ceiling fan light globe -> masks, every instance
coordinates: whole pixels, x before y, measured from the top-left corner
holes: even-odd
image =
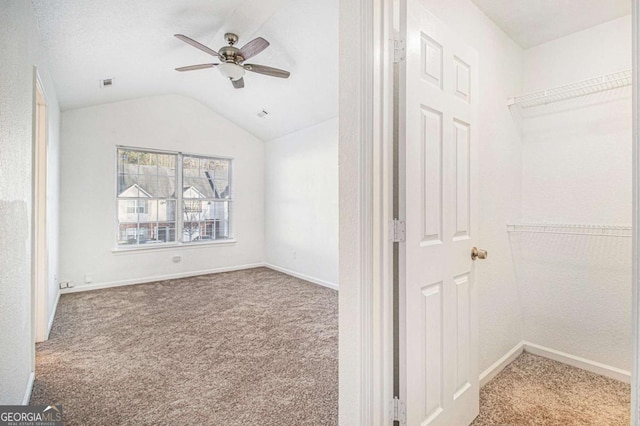
[[[218,69],[223,76],[233,81],[237,81],[243,77],[246,71],[240,66],[233,63],[223,63],[218,66]]]

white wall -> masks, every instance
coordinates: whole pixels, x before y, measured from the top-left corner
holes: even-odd
[[[527,111],[523,120],[523,221],[541,223],[618,225],[631,223],[632,144],[631,109],[631,93],[628,87]],[[514,244],[515,262],[523,305],[524,337],[527,341],[629,371],[631,364],[631,238],[541,234],[513,234],[512,239]],[[624,17],[527,50],[524,59],[524,91],[528,92],[569,83],[631,67],[631,18]]]
[[[482,372],[522,340],[521,312],[506,224],[519,219],[521,204],[521,171],[522,163],[521,148],[518,130],[506,105],[506,98],[521,91],[523,50],[501,30],[469,0],[424,0],[427,8],[456,32],[468,44],[479,52],[479,177],[479,246],[489,251],[489,258],[477,266],[476,285],[479,289],[480,353],[479,367]]]
[[[93,286],[109,283],[142,281],[225,268],[262,263],[264,259],[264,220],[262,207],[264,200],[264,146],[263,142],[191,98],[173,95],[138,99],[63,112],[61,134],[61,250],[60,279],[74,281],[76,287],[83,286],[85,273],[93,275]],[[115,243],[115,172],[115,145],[179,151],[198,154],[234,157],[233,176],[234,195],[232,221],[236,243],[112,253]],[[172,257],[177,254],[182,256],[181,263],[172,263]]]
[[[0,378],[0,404],[22,404],[34,364],[34,350],[32,332],[31,293],[31,250],[32,166],[34,86],[33,66],[37,66],[46,92],[49,108],[49,196],[49,215],[50,279],[47,303],[51,312],[57,293],[57,288],[54,277],[57,273],[57,228],[55,208],[57,204],[55,189],[57,184],[57,157],[59,138],[59,109],[55,92],[47,67],[47,58],[43,51],[30,2],[13,0],[0,2],[0,49],[2,56],[0,63],[0,181],[0,249]]]
[[[571,223],[631,224],[631,87],[625,88],[578,99],[551,107],[538,108],[523,120],[523,189],[525,196],[523,200],[523,221]],[[631,17],[624,17],[527,50],[525,56],[524,91],[529,92],[569,83],[604,74],[631,68]]]
[[[338,122],[335,118],[265,143],[265,251],[267,263],[335,287],[338,283]]]

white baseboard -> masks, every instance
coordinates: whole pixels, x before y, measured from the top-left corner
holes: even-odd
[[[31,371],[27,385],[27,387],[22,401],[22,405],[28,405],[29,403],[35,379],[35,373]]]
[[[60,289],[57,292],[56,299],[54,303],[53,308],[48,321],[47,331],[46,333],[45,340],[49,340],[49,335],[51,331],[52,326],[55,316],[61,293]]]
[[[557,361],[598,374],[627,383],[631,383],[631,373],[627,371],[600,363],[576,356],[539,345],[528,342],[524,342],[524,350],[529,353]]]
[[[627,371],[566,353],[549,348],[526,341],[522,341],[515,346],[488,368],[480,374],[479,382],[481,388],[490,381],[521,354],[524,352],[550,359],[569,365],[607,377],[627,383],[631,383],[631,373]]]
[[[80,285],[75,287],[62,289],[60,293],[64,294],[109,288],[130,285],[140,284],[160,281],[190,277],[209,274],[227,272],[264,267],[265,263],[256,263],[254,264],[250,264],[196,271],[164,275],[118,281],[111,282]]]
[[[480,387],[482,387],[496,376],[506,367],[511,363],[519,356],[524,352],[524,346],[525,342],[519,342],[510,350],[493,364],[480,374],[479,383]]]
[[[264,266],[270,269],[307,281],[316,284],[336,290],[340,290],[338,284],[333,283],[303,274],[293,271],[274,265],[265,262]]]

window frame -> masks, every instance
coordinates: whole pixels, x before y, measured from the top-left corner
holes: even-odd
[[[215,155],[198,154],[182,151],[176,151],[121,145],[116,145],[114,152],[114,175],[115,191],[114,244],[112,253],[138,251],[155,251],[164,249],[189,248],[216,245],[226,245],[235,243],[233,206],[234,202],[234,157]],[[148,244],[119,245],[118,240],[120,226],[118,205],[120,200],[127,199],[119,197],[119,188],[118,184],[119,174],[119,150],[127,150],[139,152],[172,155],[176,155],[176,174],[175,178],[176,190],[176,197],[171,199],[176,201],[175,224],[176,241]],[[183,160],[184,156],[228,161],[228,178],[229,198],[216,201],[228,203],[228,238],[212,240],[183,241],[184,203],[183,191],[178,188],[184,188],[183,183],[184,179]],[[154,197],[149,200],[169,200],[169,198],[158,198]],[[210,199],[202,199],[206,201]]]

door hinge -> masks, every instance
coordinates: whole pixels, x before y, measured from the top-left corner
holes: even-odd
[[[405,407],[404,402],[399,399],[398,397],[394,397],[392,404],[391,419],[393,422],[397,422],[401,425],[406,425],[406,411]]]
[[[391,225],[391,238],[392,242],[405,242],[405,221],[394,219]]]
[[[393,58],[394,63],[399,63],[405,60],[405,41],[406,40],[397,38],[398,39],[393,39]]]

